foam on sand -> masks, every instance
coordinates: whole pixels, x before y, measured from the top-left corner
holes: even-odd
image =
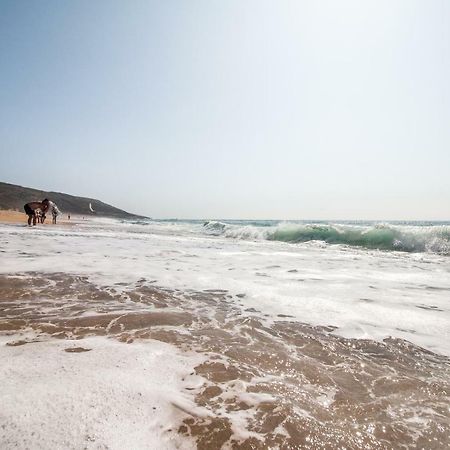
[[[141,225],[102,220],[65,229],[0,226],[0,337],[0,357],[8,362],[0,370],[4,385],[0,387],[0,395],[7,400],[1,416],[3,447],[20,446],[78,448],[188,448],[194,443],[200,448],[327,448],[330,442],[338,448],[444,448],[450,439],[449,374],[450,310],[448,304],[450,257],[429,253],[390,252],[316,242],[295,244],[264,240],[251,241],[201,234],[183,224]]]
[[[0,248],[4,264],[0,268],[0,273],[39,272],[61,272],[84,275],[100,286],[120,281],[133,282],[142,277],[155,280],[159,286],[201,290],[220,289],[241,296],[241,304],[246,308],[253,308],[273,318],[293,318],[314,325],[332,325],[340,336],[381,340],[390,336],[402,338],[435,352],[450,355],[450,310],[448,305],[450,257],[428,253],[388,252],[314,242],[293,245],[288,243],[263,240],[257,241],[233,240],[223,237],[200,235],[180,224],[148,225],[121,224],[115,220],[104,220],[67,229],[49,228],[31,229],[24,227],[0,226]]]
[[[5,342],[11,338],[2,337],[0,347],[2,363],[0,367],[0,397],[2,401],[0,412],[0,448],[65,448],[69,449],[82,448],[136,449],[149,448],[195,448],[194,443],[188,438],[181,439],[177,432],[180,420],[190,414],[196,415],[196,407],[187,388],[199,378],[192,374],[194,365],[200,361],[199,356],[183,354],[171,345],[153,340],[128,345],[115,340],[92,336],[79,341],[49,341],[17,346],[6,346]],[[183,404],[183,412],[172,405]]]

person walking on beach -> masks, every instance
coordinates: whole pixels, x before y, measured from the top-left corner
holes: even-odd
[[[28,216],[28,225],[31,226],[31,222],[33,222],[33,226],[35,226],[37,217],[41,215],[45,216],[45,214],[50,207],[50,203],[48,199],[45,199],[41,202],[30,202],[24,205],[25,212]]]

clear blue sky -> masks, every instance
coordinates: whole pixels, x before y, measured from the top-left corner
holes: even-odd
[[[200,218],[450,219],[450,2],[445,0],[307,1],[40,1],[0,0],[0,180],[39,188],[95,197],[133,212],[158,217]]]

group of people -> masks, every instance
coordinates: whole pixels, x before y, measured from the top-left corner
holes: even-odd
[[[36,225],[36,222],[43,224],[46,218],[46,213],[51,209],[52,219],[52,223],[56,225],[57,216],[61,214],[61,213],[55,203],[45,198],[42,202],[30,202],[24,205],[25,212],[28,216],[28,225],[31,226],[31,224]]]

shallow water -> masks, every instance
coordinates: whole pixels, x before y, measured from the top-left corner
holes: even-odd
[[[7,346],[18,346],[51,339],[81,339],[76,349],[83,351],[83,338],[94,335],[110,337],[131,345],[140,340],[156,339],[206,356],[204,362],[195,367],[195,373],[204,379],[199,387],[190,389],[196,404],[206,411],[199,417],[197,412],[183,409],[185,416],[178,429],[179,433],[197,438],[198,448],[218,448],[227,443],[234,448],[412,448],[444,448],[450,441],[450,360],[402,340],[390,338],[382,342],[342,338],[332,334],[333,328],[312,326],[283,318],[268,318],[250,308],[244,308],[243,299],[221,291],[187,292],[164,289],[144,279],[132,284],[123,283],[106,286],[96,286],[83,277],[57,273],[53,274],[31,273],[1,277],[0,331],[12,337]]]
[[[77,340],[72,354],[84,355],[86,337],[96,336],[121,342],[124,346],[159,340],[202,357],[193,369],[201,381],[185,390],[195,404],[173,402],[171,407],[180,414],[176,433],[196,440],[198,448],[341,448],[362,449],[415,448],[438,449],[449,447],[450,433],[449,287],[447,257],[371,251],[315,243],[298,245],[268,242],[245,242],[181,232],[161,233],[143,231],[144,227],[101,223],[75,229],[33,230],[5,226],[0,241],[2,260],[0,283],[0,332],[7,342],[2,352],[38,341]]]
[[[223,289],[234,295],[245,295],[245,304],[273,317],[281,315],[292,316],[298,321],[314,325],[336,327],[335,333],[347,337],[381,340],[389,336],[405,339],[430,350],[450,356],[450,257],[427,253],[390,252],[314,242],[296,244],[268,241],[251,241],[199,234],[198,225],[174,224],[134,225],[105,220],[71,227],[39,228],[0,226],[1,273],[62,271],[69,274],[87,276],[94,284],[109,285],[118,282],[134,282],[142,277],[156,281],[159,286],[188,290]]]

